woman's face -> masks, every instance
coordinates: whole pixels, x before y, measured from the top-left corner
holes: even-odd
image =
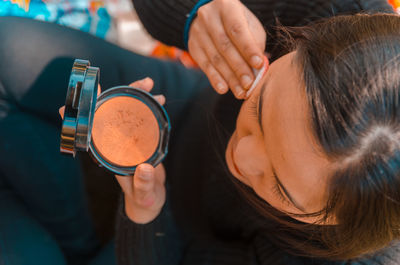
[[[318,146],[312,133],[309,110],[305,92],[305,86],[300,77],[300,71],[294,61],[295,52],[291,52],[272,63],[262,81],[249,98],[243,104],[237,119],[236,129],[229,141],[226,151],[226,159],[229,170],[238,179],[250,187],[262,198],[274,207],[282,211],[300,214],[316,212],[324,208],[327,199],[325,194],[327,179],[333,168],[333,163],[329,161]],[[308,217],[294,218],[306,222],[315,222],[317,218]]]

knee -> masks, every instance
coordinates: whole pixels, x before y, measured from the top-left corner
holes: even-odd
[[[66,264],[64,256],[55,240],[51,236],[43,227],[31,217],[27,213],[21,205],[11,196],[2,196],[0,203],[0,210],[3,214],[0,220],[0,251],[3,255],[0,255],[0,264],[13,265],[48,264]]]

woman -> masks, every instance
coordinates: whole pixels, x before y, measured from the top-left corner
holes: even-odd
[[[235,129],[225,150],[216,150],[217,155],[212,156],[210,134],[216,139],[219,134],[206,132],[206,136],[198,140],[200,155],[193,154],[194,142],[186,149],[181,146],[179,153],[182,160],[170,163],[166,178],[170,178],[172,213],[159,202],[145,219],[136,221],[135,209],[143,210],[143,198],[159,201],[162,182],[147,182],[147,192],[137,187],[125,186],[125,209],[128,217],[136,223],[149,223],[138,227],[126,218],[120,224],[120,233],[131,233],[135,238],[119,237],[121,262],[129,263],[129,257],[141,264],[176,264],[180,261],[184,264],[290,264],[332,263],[377,264],[396,264],[399,259],[398,252],[399,197],[398,188],[397,114],[398,76],[392,71],[398,67],[399,37],[399,17],[395,15],[357,16],[339,17],[289,32],[294,39],[289,50],[279,49],[272,55],[274,59],[286,53],[272,64],[264,81],[241,106]],[[228,136],[232,130],[232,121],[226,121],[229,104],[222,99],[216,103],[226,110],[216,109],[217,124],[225,126]],[[240,190],[250,204],[242,202],[226,180],[226,175],[235,177]],[[218,151],[226,154],[228,174],[223,172],[224,161],[218,155]],[[208,124],[197,121],[187,126],[203,128]],[[178,229],[183,234],[181,242],[174,234]],[[215,140],[224,146],[225,140],[221,137]],[[176,220],[179,229],[171,227]],[[135,188],[140,196],[135,198]],[[184,179],[190,177],[193,184]]]
[[[93,238],[93,230],[85,210],[78,165],[70,159],[57,156],[60,121],[56,114],[65,99],[65,88],[73,58],[86,58],[102,69],[102,89],[150,76],[154,81],[155,86],[152,92],[165,95],[167,102],[165,106],[172,119],[173,129],[169,155],[164,162],[169,190],[165,205],[162,196],[153,204],[154,195],[162,195],[163,170],[157,169],[159,193],[153,193],[155,180],[151,176],[141,182],[143,165],[136,173],[134,192],[131,178],[118,178],[125,193],[126,212],[130,219],[123,215],[119,221],[117,241],[118,247],[117,255],[121,263],[135,262],[139,264],[211,264],[265,264],[328,263],[323,260],[299,257],[310,252],[299,253],[298,242],[311,239],[316,243],[306,246],[317,256],[327,256],[315,226],[303,225],[315,220],[281,212],[298,211],[277,201],[269,203],[281,211],[272,216],[273,208],[266,204],[261,190],[259,196],[240,182],[232,183],[231,173],[248,185],[252,185],[247,173],[257,177],[262,163],[258,160],[246,160],[248,152],[254,150],[254,140],[242,135],[251,127],[258,130],[256,120],[246,118],[251,103],[250,99],[243,104],[236,133],[226,150],[229,169],[225,170],[225,150],[227,142],[233,131],[240,104],[230,94],[220,97],[207,88],[205,77],[198,72],[186,70],[176,65],[141,57],[79,32],[40,22],[14,18],[0,19],[0,34],[5,41],[1,42],[3,54],[0,73],[1,87],[1,177],[0,190],[2,195],[1,212],[6,214],[0,220],[4,250],[1,257],[18,265],[39,260],[54,264],[65,264],[64,255],[70,263],[78,264],[88,260],[95,255],[98,245]],[[290,188],[281,175],[282,167],[275,161],[274,165],[281,183],[304,210],[314,211],[294,194],[298,187]],[[242,197],[233,184],[236,184],[261,205],[263,210],[268,209],[269,222],[261,211],[255,211]],[[299,69],[290,67],[287,63],[297,57],[292,53],[276,62],[279,67],[271,65],[270,74],[282,67],[287,71],[296,73]],[[388,264],[388,260],[396,260],[395,247],[370,260],[378,259],[381,264]],[[16,237],[19,231],[34,231],[31,242],[22,236]],[[134,85],[147,90],[151,89],[153,82],[145,80]],[[338,224],[340,220],[322,219],[322,228]],[[149,199],[150,209],[137,204],[138,199]],[[264,119],[269,116],[264,106],[262,132],[266,132]],[[306,108],[305,100],[298,100],[298,109]],[[261,94],[261,86],[251,96],[253,100]],[[265,159],[266,153],[250,152]],[[137,219],[137,209],[142,210],[141,220]],[[279,80],[296,82],[292,79],[275,78]],[[236,154],[232,160],[229,150]],[[23,224],[14,220],[27,220]],[[288,225],[301,226],[303,230]],[[247,178],[235,169],[235,165]],[[28,154],[22,159],[20,154]],[[297,255],[288,255],[288,251]]]

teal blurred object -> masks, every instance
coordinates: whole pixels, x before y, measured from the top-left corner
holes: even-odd
[[[93,0],[21,0],[0,0],[0,16],[13,16],[26,17],[39,20],[52,22],[74,28],[86,32],[107,40],[112,33],[112,18],[109,13],[104,2],[105,1]]]

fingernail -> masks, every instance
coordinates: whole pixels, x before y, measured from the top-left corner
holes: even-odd
[[[251,85],[252,81],[252,79],[250,78],[251,77],[247,75],[243,75],[241,78],[241,80],[242,86],[246,88],[247,87]]]
[[[144,168],[142,167],[140,172],[140,176],[143,180],[147,180],[151,178],[153,171],[152,173],[152,169],[148,168]]]
[[[242,97],[244,93],[244,92],[241,86],[237,85],[235,88],[236,93],[238,97]]]
[[[253,67],[257,67],[261,65],[263,61],[261,57],[254,55],[256,56],[252,56],[251,59],[251,63]]]
[[[219,92],[223,92],[224,88],[225,88],[224,84],[220,82],[220,83],[217,84],[217,89]]]

